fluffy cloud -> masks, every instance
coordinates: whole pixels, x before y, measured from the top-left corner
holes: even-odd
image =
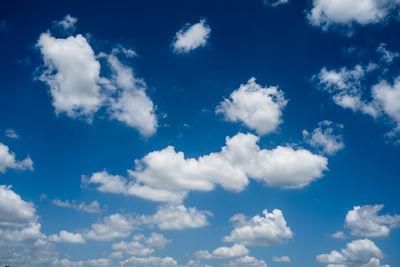
[[[229,263],[224,266],[237,267],[247,267],[251,266],[256,267],[267,267],[267,265],[263,260],[259,260],[251,256],[246,256],[239,258],[229,262]]]
[[[400,226],[400,215],[377,215],[383,209],[384,205],[366,205],[364,206],[357,206],[353,207],[353,210],[348,211],[345,221],[345,227],[351,229],[351,234],[355,236],[366,237],[387,237],[389,234],[391,229]]]
[[[102,222],[92,224],[91,228],[86,234],[86,238],[98,241],[110,241],[114,239],[120,238],[124,238],[128,237],[133,229],[135,229],[135,221],[131,218],[127,216],[122,215],[117,213],[111,215],[104,218]]]
[[[245,246],[237,244],[235,244],[231,247],[220,247],[216,249],[210,253],[209,251],[205,250],[198,251],[195,253],[196,257],[200,258],[201,259],[225,259],[241,257],[248,255],[249,251]]]
[[[188,24],[184,26],[181,30],[177,32],[175,37],[172,43],[173,51],[178,54],[186,54],[195,49],[201,46],[205,46],[209,37],[211,32],[211,28],[207,25],[205,20],[201,19],[198,23],[192,25]]]
[[[173,258],[169,257],[162,258],[158,257],[153,257],[153,256],[145,258],[144,257],[140,257],[132,256],[132,257],[124,261],[120,262],[121,266],[123,266],[130,267],[128,266],[137,267],[176,267],[179,265],[178,264]]]
[[[220,152],[202,156],[197,159],[193,158],[185,159],[183,152],[176,152],[174,147],[170,146],[162,150],[149,153],[143,159],[135,161],[136,170],[129,170],[130,181],[124,177],[110,175],[105,171],[93,174],[90,178],[83,176],[83,184],[98,184],[98,191],[138,196],[155,201],[172,202],[181,201],[190,190],[203,191],[209,191],[214,189],[216,185],[220,185],[225,189],[236,192],[243,190],[249,182],[249,177],[266,183],[271,186],[275,186],[289,189],[302,188],[323,175],[323,171],[327,169],[327,158],[313,154],[309,150],[279,146],[273,150],[261,149],[256,143],[260,140],[256,135],[240,133],[231,138],[226,137],[226,146],[222,147]]]
[[[287,256],[283,256],[279,257],[274,257],[271,259],[275,262],[289,262],[291,261],[289,257]]]
[[[25,169],[33,170],[33,162],[31,158],[29,156],[25,159],[21,161],[17,161],[16,158],[15,154],[11,151],[10,152],[9,147],[1,143],[0,144],[0,172],[4,174],[7,168],[12,169],[27,170]]]
[[[191,207],[188,208],[182,205],[167,205],[159,207],[157,211],[154,215],[148,216],[141,216],[140,220],[142,224],[156,225],[162,230],[181,230],[189,228],[200,228],[208,225],[209,223],[207,217],[213,215],[209,212],[205,211],[199,211],[195,208]]]
[[[318,262],[328,264],[327,266],[347,266],[347,265],[364,267],[371,266],[375,266],[390,267],[387,265],[381,265],[380,261],[384,256],[380,249],[372,241],[367,239],[357,240],[351,242],[346,245],[346,248],[342,249],[341,252],[334,250],[331,253],[318,255],[316,258]]]
[[[63,20],[56,22],[56,25],[60,26],[65,30],[74,30],[77,22],[77,18],[70,16],[72,15],[67,14],[63,19]]]
[[[119,46],[113,49],[111,54],[100,53],[97,57],[85,37],[80,34],[66,38],[56,38],[48,32],[41,34],[37,43],[43,58],[45,69],[38,78],[49,86],[56,114],[64,113],[73,118],[80,117],[92,122],[94,114],[101,108],[105,106],[111,118],[122,122],[128,126],[135,128],[144,136],[149,137],[155,133],[157,126],[157,121],[154,104],[146,94],[147,87],[145,82],[134,75],[132,68],[121,63],[115,55],[120,54],[130,57],[134,56],[134,51]],[[100,59],[105,59],[105,67],[111,69],[111,78],[100,77],[101,66]],[[68,16],[59,24],[66,27],[72,27],[75,23]]]
[[[334,123],[326,120],[319,123],[319,127],[313,130],[311,133],[306,130],[303,130],[303,137],[304,141],[320,151],[325,154],[332,155],[338,151],[344,148],[343,138],[341,132],[343,125]]]
[[[6,129],[5,131],[5,135],[9,138],[14,139],[18,139],[19,137],[19,135],[14,131],[16,130],[10,129]]]
[[[339,231],[335,233],[330,236],[336,239],[345,239],[346,237],[345,233],[343,231]]]
[[[86,243],[86,242],[81,235],[82,234],[76,233],[76,234],[68,232],[64,230],[63,230],[58,234],[54,234],[49,236],[48,239],[53,242],[69,243],[73,243],[82,244]]]
[[[239,88],[230,94],[230,98],[225,100],[220,103],[216,110],[216,113],[222,113],[227,121],[244,123],[248,128],[253,129],[260,135],[264,135],[276,130],[276,129],[282,121],[282,111],[287,104],[287,100],[285,100],[283,92],[276,87],[263,87],[256,83],[254,76],[245,84],[241,84]]]
[[[112,249],[118,252],[119,251],[131,256],[146,256],[153,253],[157,249],[163,249],[167,243],[171,242],[162,235],[156,233],[152,233],[150,237],[147,238],[143,235],[136,235],[133,237],[133,241],[129,242],[121,241],[123,242],[116,243],[112,245]]]
[[[67,201],[62,201],[58,199],[55,199],[51,202],[55,205],[60,207],[71,208],[81,211],[82,211],[90,213],[101,213],[100,204],[95,200],[88,204],[81,202],[83,203],[77,203],[77,201],[73,200],[72,201],[66,200]]]
[[[313,0],[312,8],[308,12],[307,17],[310,23],[315,26],[320,27],[325,31],[334,28],[340,27],[345,29],[350,34],[354,25],[363,25],[380,23],[390,18],[392,15],[397,16],[400,5],[400,1],[396,0],[361,0],[357,1],[335,0]]]
[[[68,259],[60,259],[62,260],[56,259],[51,265],[51,267],[108,267],[115,266],[115,264],[109,259],[104,258],[100,258],[98,259],[94,259],[83,261],[71,261]]]
[[[263,212],[264,217],[257,215],[247,220],[244,214],[236,214],[231,219],[235,226],[230,235],[224,237],[224,241],[229,242],[234,242],[245,245],[264,246],[268,246],[272,244],[281,243],[285,242],[287,240],[292,238],[293,234],[290,228],[288,227],[281,211],[275,208],[272,213],[268,213],[266,209]]]

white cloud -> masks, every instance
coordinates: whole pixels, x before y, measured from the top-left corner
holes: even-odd
[[[377,53],[381,55],[381,61],[388,63],[392,63],[395,59],[400,57],[400,53],[399,52],[395,52],[387,50],[386,47],[387,46],[386,43],[381,43],[376,50]]]
[[[316,258],[318,262],[328,264],[327,266],[346,266],[348,265],[365,267],[366,266],[380,266],[380,260],[385,256],[372,240],[364,239],[362,240],[356,240],[351,242],[346,245],[346,248],[342,249],[341,252],[334,250],[331,253],[318,255]],[[387,264],[382,267],[389,267]],[[376,265],[370,265],[374,263]]]
[[[151,225],[155,224],[162,230],[181,230],[189,228],[200,228],[208,225],[209,223],[207,217],[213,215],[207,211],[199,211],[193,207],[186,207],[183,205],[167,205],[165,206],[160,206],[157,211],[154,215],[148,216],[143,215],[140,219],[142,224],[147,224]]]
[[[131,218],[127,216],[122,215],[118,213],[116,213],[103,218],[103,222],[100,222],[92,224],[91,229],[86,233],[85,238],[98,241],[110,241],[119,238],[124,238],[128,237],[133,229],[135,229],[135,221]]]
[[[351,229],[351,234],[355,236],[366,237],[387,237],[389,234],[391,229],[400,226],[400,215],[377,215],[383,209],[384,205],[366,205],[364,206],[357,206],[353,207],[353,210],[348,211],[345,221],[345,227]]]
[[[288,4],[289,2],[289,0],[263,0],[263,2],[267,5],[274,7],[276,7],[283,4]]]
[[[82,234],[76,233],[71,233],[64,230],[61,230],[59,234],[53,234],[48,237],[49,240],[53,242],[70,243],[82,244],[86,243],[86,242],[81,235]]]
[[[16,130],[10,129],[6,129],[5,131],[5,135],[9,138],[14,139],[18,139],[19,137],[19,135],[14,131]]]
[[[342,231],[337,231],[337,232],[331,235],[331,237],[335,238],[336,239],[345,239],[346,237],[345,233]]]
[[[63,20],[56,22],[57,25],[62,27],[65,30],[73,30],[75,29],[75,25],[77,22],[77,18],[70,16],[72,15],[67,14],[63,19]]]
[[[133,256],[125,261],[121,261],[119,265],[124,266],[130,267],[128,266],[137,267],[176,267],[179,265],[178,264],[173,258],[169,257],[159,258],[161,257],[152,257],[154,256],[143,258],[145,257],[139,257]]]
[[[12,190],[10,186],[0,185],[0,226],[4,226],[19,227],[26,225],[35,220],[36,216],[36,211],[34,207],[33,203],[29,203],[21,199],[21,197]]]
[[[177,32],[175,37],[172,43],[173,51],[178,54],[186,54],[195,49],[201,46],[205,46],[209,37],[211,32],[211,28],[207,25],[205,20],[201,19],[198,23],[192,25],[186,24],[181,30]]]
[[[289,257],[287,256],[283,256],[279,257],[274,257],[271,259],[275,262],[289,262],[291,261]]]
[[[0,173],[5,173],[5,172],[7,168],[11,169],[24,170],[28,169],[33,171],[33,162],[31,158],[29,156],[25,159],[21,161],[17,161],[16,158],[15,154],[9,150],[9,147],[1,143],[0,144]]]
[[[267,267],[267,265],[263,260],[259,260],[251,256],[246,256],[239,258],[229,262],[229,263],[224,266],[237,267],[251,267],[249,266],[258,267]]]
[[[209,251],[205,250],[197,251],[195,254],[197,258],[204,259],[225,259],[241,257],[248,255],[249,251],[245,246],[237,244],[235,244],[231,247],[220,247],[216,249],[210,253]]]
[[[156,249],[163,249],[166,245],[166,244],[172,242],[165,238],[162,234],[152,233],[150,237],[147,238],[143,235],[135,235],[132,241],[128,242],[122,241],[118,243],[114,243],[111,248],[117,252],[121,252],[127,255],[134,256],[146,256],[155,252]]]
[[[71,208],[81,211],[87,212],[90,213],[101,213],[100,204],[95,200],[88,204],[81,202],[83,203],[79,203],[75,200],[69,201],[70,200],[62,201],[58,199],[55,199],[51,202],[55,205],[60,207]]]
[[[256,135],[240,133],[231,138],[226,137],[226,146],[222,147],[220,152],[207,154],[198,158],[185,158],[183,152],[176,152],[174,147],[170,146],[162,150],[149,153],[143,159],[135,161],[135,170],[129,170],[130,181],[120,176],[113,176],[104,171],[93,174],[90,178],[82,177],[83,184],[98,184],[98,191],[138,196],[156,201],[180,203],[190,190],[201,191],[212,191],[216,185],[220,185],[225,189],[236,192],[242,191],[247,185],[249,177],[259,181],[263,181],[270,185],[290,189],[301,188],[323,176],[323,171],[327,170],[327,158],[313,154],[309,150],[279,146],[273,150],[261,149],[256,143],[260,140]]]
[[[321,28],[325,31],[334,28],[340,27],[345,29],[348,33],[352,33],[354,25],[364,25],[381,23],[393,16],[397,16],[400,5],[400,1],[396,0],[360,0],[356,1],[338,0],[313,0],[313,4],[311,10],[308,11],[307,17],[309,22],[313,25]]]
[[[104,258],[100,258],[98,259],[94,259],[83,261],[72,261],[68,259],[60,259],[62,260],[56,259],[51,265],[51,267],[108,267],[115,266],[115,264],[109,259]]]
[[[257,215],[248,220],[243,214],[236,214],[231,219],[235,226],[230,235],[224,237],[224,241],[229,242],[234,242],[245,245],[263,246],[267,246],[278,243],[283,243],[292,238],[293,234],[290,228],[288,227],[281,211],[275,208],[272,213],[268,213],[266,209],[263,212],[264,217]]]
[[[319,150],[324,154],[333,155],[338,151],[344,148],[343,137],[341,133],[342,129],[343,129],[343,125],[334,123],[330,121],[325,120],[318,124],[319,127],[313,130],[311,133],[306,130],[303,130],[303,137],[304,141],[313,147]]]
[[[96,59],[94,52],[84,36],[80,34],[66,38],[56,38],[47,32],[40,35],[37,45],[40,49],[46,69],[39,78],[42,81],[47,83],[50,88],[50,92],[53,99],[53,104],[57,114],[66,112],[68,116],[73,117],[83,116],[89,119],[93,118],[93,114],[103,105],[104,97],[100,91],[100,64]]]
[[[222,113],[227,121],[244,123],[248,128],[253,129],[260,135],[265,135],[276,130],[279,125],[282,121],[282,111],[288,102],[284,97],[284,93],[274,86],[268,87],[263,87],[256,83],[254,76],[245,84],[241,84],[239,88],[231,93],[230,98],[225,100],[220,103],[216,110],[216,113]]]

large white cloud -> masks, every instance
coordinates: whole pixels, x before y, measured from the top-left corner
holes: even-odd
[[[400,1],[396,0],[359,0],[355,1],[341,0],[313,0],[312,9],[308,11],[307,18],[312,25],[320,27],[324,30],[326,30],[337,27],[345,27],[347,31],[351,31],[354,25],[363,25],[381,23],[388,19],[393,15],[398,16],[398,12],[400,4]]]
[[[287,146],[279,146],[273,150],[261,149],[258,145],[259,138],[255,135],[240,133],[231,138],[226,137],[226,146],[222,147],[220,152],[207,154],[198,158],[185,158],[183,152],[176,152],[174,147],[170,146],[162,150],[149,153],[143,159],[135,161],[135,170],[128,170],[130,180],[123,177],[110,175],[105,171],[93,174],[90,178],[83,177],[83,184],[98,184],[98,191],[134,195],[155,201],[172,202],[180,202],[190,190],[203,191],[209,191],[214,189],[216,185],[220,185],[225,189],[236,192],[242,191],[247,185],[250,178],[264,182],[271,186],[275,186],[289,189],[300,188],[323,176],[323,171],[327,170],[327,158],[314,154],[304,149],[297,149]]]
[[[9,147],[1,143],[0,144],[0,173],[5,173],[6,169],[12,169],[27,170],[25,169],[33,170],[33,162],[31,158],[29,156],[25,159],[21,161],[17,161],[16,158],[15,153],[9,150]]]
[[[222,113],[227,121],[236,122],[241,122],[251,129],[254,129],[258,134],[263,135],[267,134],[276,130],[279,125],[282,121],[282,111],[288,102],[284,97],[284,93],[274,86],[268,87],[263,87],[256,83],[254,76],[245,84],[241,84],[239,88],[231,93],[230,98],[225,100],[220,103],[216,110],[217,113]]]
[[[351,229],[351,234],[355,236],[366,237],[387,237],[389,234],[391,229],[400,226],[400,215],[377,215],[383,209],[384,205],[366,205],[364,206],[357,206],[353,207],[353,210],[348,211],[345,221],[345,227]]]
[[[204,259],[225,259],[241,257],[248,255],[249,251],[245,246],[237,244],[235,244],[231,247],[220,247],[211,252],[204,250],[197,251],[195,254],[197,258]]]
[[[330,121],[325,120],[318,124],[318,128],[314,129],[311,133],[306,130],[303,130],[303,137],[304,141],[320,151],[325,154],[332,155],[338,151],[344,148],[343,137],[341,133],[344,125],[334,123]]]
[[[132,230],[136,228],[136,223],[131,217],[119,214],[120,213],[116,213],[109,216],[103,218],[103,222],[100,222],[92,224],[91,228],[85,235],[87,239],[99,241],[110,241],[119,238],[125,238],[129,236]]]
[[[112,246],[113,251],[119,251],[127,255],[134,256],[146,256],[155,252],[156,249],[163,249],[167,243],[172,242],[165,238],[162,234],[152,233],[148,238],[143,235],[139,234],[134,236],[131,242],[122,241],[118,243],[114,243]]]
[[[78,233],[73,233],[63,230],[61,230],[59,234],[53,234],[48,237],[50,241],[54,242],[69,243],[83,244],[86,243],[86,242],[82,236]]]
[[[381,265],[380,261],[384,256],[381,250],[371,240],[365,239],[353,241],[347,244],[346,247],[339,252],[335,250],[328,254],[322,254],[317,256],[316,258],[318,262],[328,264],[327,266],[349,266],[347,265],[365,267],[370,266],[385,267],[389,267],[389,265]]]
[[[181,30],[177,32],[175,37],[172,43],[173,50],[175,53],[186,54],[195,49],[201,46],[205,46],[209,37],[211,32],[211,28],[207,25],[205,20],[201,19],[198,23],[192,25],[188,24],[184,26]]]
[[[281,211],[275,208],[272,213],[268,213],[267,210],[262,211],[264,216],[256,215],[248,220],[244,214],[237,214],[232,217],[231,220],[235,225],[235,227],[229,235],[224,237],[224,241],[229,242],[234,242],[245,245],[263,246],[267,246],[278,243],[283,243],[293,237],[293,233],[289,227],[288,227]]]

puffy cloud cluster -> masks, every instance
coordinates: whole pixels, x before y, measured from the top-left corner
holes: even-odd
[[[227,264],[226,265],[226,266],[235,267],[251,267],[249,266],[256,267],[267,267],[267,265],[263,260],[259,260],[251,256],[244,256],[231,261]]]
[[[197,158],[185,158],[183,152],[176,152],[174,147],[170,146],[162,150],[149,153],[143,159],[135,161],[136,169],[128,171],[130,180],[120,176],[109,175],[106,171],[95,173],[90,177],[83,176],[83,184],[98,184],[98,191],[138,196],[155,201],[172,202],[180,202],[190,190],[201,191],[209,191],[214,189],[216,185],[220,185],[225,189],[236,192],[243,190],[247,185],[250,178],[264,182],[270,186],[280,187],[289,189],[302,188],[323,175],[323,171],[327,170],[327,158],[313,154],[309,150],[279,146],[273,150],[261,149],[257,143],[259,139],[256,135],[240,133],[231,138],[226,137],[226,145],[217,153],[213,153]]]
[[[151,256],[149,257],[139,257],[133,256],[125,261],[121,261],[120,264],[121,266],[130,267],[130,266],[135,267],[176,267],[179,265],[178,264],[173,258],[169,257],[163,257],[165,258]]]
[[[216,110],[216,113],[222,113],[227,121],[236,122],[241,122],[249,128],[255,130],[260,135],[265,135],[276,130],[279,125],[282,121],[282,111],[288,102],[284,97],[284,93],[274,86],[268,87],[263,87],[256,83],[256,79],[253,77],[245,84],[241,84],[239,88],[230,94],[230,98],[225,100],[220,103]]]
[[[99,259],[94,259],[83,261],[72,261],[68,259],[60,259],[62,260],[57,259],[49,266],[54,267],[108,267],[115,266],[115,265],[110,259],[102,258],[97,258]]]
[[[146,84],[142,79],[136,78],[131,68],[121,63],[115,55],[121,52],[128,57],[132,56],[132,50],[117,48],[110,54],[100,53],[97,57],[85,37],[80,34],[63,38],[53,37],[50,32],[40,34],[37,44],[43,57],[44,69],[39,78],[49,86],[56,114],[65,113],[71,118],[82,117],[91,122],[94,115],[100,108],[105,107],[110,117],[137,129],[142,135],[148,137],[155,133],[157,126],[154,104],[146,94]],[[100,77],[101,68],[100,59],[105,58],[107,63],[105,67],[111,69],[112,74],[110,78]],[[63,27],[72,27],[76,21],[67,18],[60,22]]]
[[[130,242],[122,241],[118,243],[113,243],[112,248],[114,251],[123,253],[127,255],[134,256],[146,256],[155,252],[156,249],[163,249],[167,243],[172,242],[165,238],[162,234],[152,233],[148,238],[140,234],[133,236],[133,240]]]
[[[205,250],[198,251],[195,253],[196,257],[200,258],[201,259],[225,259],[241,257],[248,255],[249,251],[245,246],[237,244],[235,244],[231,247],[220,247],[216,249],[210,253],[209,251]]]
[[[357,206],[353,207],[353,210],[348,211],[345,221],[345,227],[351,229],[351,234],[355,236],[366,237],[372,238],[373,237],[387,237],[389,234],[391,229],[400,226],[400,215],[377,215],[383,209],[384,205],[366,205],[364,206]]]
[[[224,241],[229,242],[234,242],[245,245],[262,246],[267,246],[278,243],[283,243],[294,236],[289,226],[288,227],[281,211],[275,208],[271,214],[266,210],[263,211],[263,216],[256,215],[248,220],[244,214],[235,214],[231,219],[235,226],[230,235],[224,237]]]
[[[49,236],[48,239],[53,242],[72,243],[82,244],[86,243],[86,242],[82,236],[78,233],[71,233],[67,231],[63,230],[58,234],[54,234]]]
[[[2,143],[0,143],[0,173],[5,173],[7,168],[8,169],[12,169],[23,170],[29,169],[27,170],[33,170],[33,162],[31,158],[29,156],[25,159],[21,161],[17,161],[16,158],[15,153],[14,153],[8,149],[10,148]]]
[[[313,25],[322,28],[322,30],[326,31],[330,29],[340,28],[345,29],[348,34],[351,34],[355,25],[362,25],[382,23],[393,16],[397,17],[400,6],[400,1],[396,0],[360,0],[356,1],[338,0],[313,0],[312,7],[307,14],[308,21]]]
[[[186,54],[195,49],[202,46],[205,46],[209,37],[211,32],[211,28],[207,25],[205,19],[201,19],[198,23],[192,25],[188,24],[183,27],[182,29],[177,32],[171,45],[173,47],[173,51],[178,54]]]
[[[51,202],[55,205],[61,207],[70,208],[90,213],[101,213],[100,204],[95,200],[88,204],[81,202],[83,203],[79,203],[75,200],[69,201],[70,200],[62,201],[58,199],[55,199]]]
[[[103,218],[102,222],[92,224],[91,228],[85,235],[87,239],[99,241],[110,241],[119,238],[125,238],[129,236],[132,230],[136,228],[136,223],[134,219],[128,216],[123,215],[118,213],[116,213],[109,216]]]
[[[326,120],[319,123],[318,128],[314,129],[311,133],[306,130],[303,130],[303,137],[304,141],[313,147],[319,150],[323,153],[329,155],[333,155],[338,151],[344,148],[343,137],[341,134],[341,130],[343,129],[343,125],[334,123]]]
[[[339,252],[335,250],[328,254],[322,254],[317,256],[316,258],[318,262],[328,264],[327,267],[333,266],[337,266],[344,267],[348,266],[373,267],[391,267],[388,265],[381,265],[380,261],[384,256],[381,250],[371,240],[365,239],[353,241],[347,244],[346,247]]]

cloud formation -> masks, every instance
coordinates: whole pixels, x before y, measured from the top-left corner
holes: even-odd
[[[220,247],[211,252],[204,250],[197,251],[195,254],[196,257],[202,259],[225,259],[241,257],[248,255],[249,251],[245,246],[237,244],[235,244],[231,247]]]
[[[195,49],[202,46],[205,46],[209,37],[211,32],[211,28],[206,23],[206,19],[202,19],[197,23],[192,25],[188,24],[183,27],[182,29],[177,32],[172,43],[173,51],[178,54],[186,54]]]
[[[86,243],[86,242],[82,236],[78,233],[71,233],[67,231],[63,230],[61,230],[59,234],[53,234],[48,237],[49,240],[53,242],[69,243],[82,244]]]
[[[7,168],[8,169],[25,170],[29,170],[33,171],[33,162],[29,155],[27,158],[21,161],[17,161],[16,158],[15,153],[14,153],[8,149],[10,148],[2,143],[0,143],[0,173],[5,173]]]
[[[303,137],[304,141],[324,154],[333,155],[340,150],[344,148],[343,137],[341,133],[344,125],[334,123],[330,121],[325,120],[318,124],[318,128],[314,129],[311,133],[306,130],[303,130]]]

